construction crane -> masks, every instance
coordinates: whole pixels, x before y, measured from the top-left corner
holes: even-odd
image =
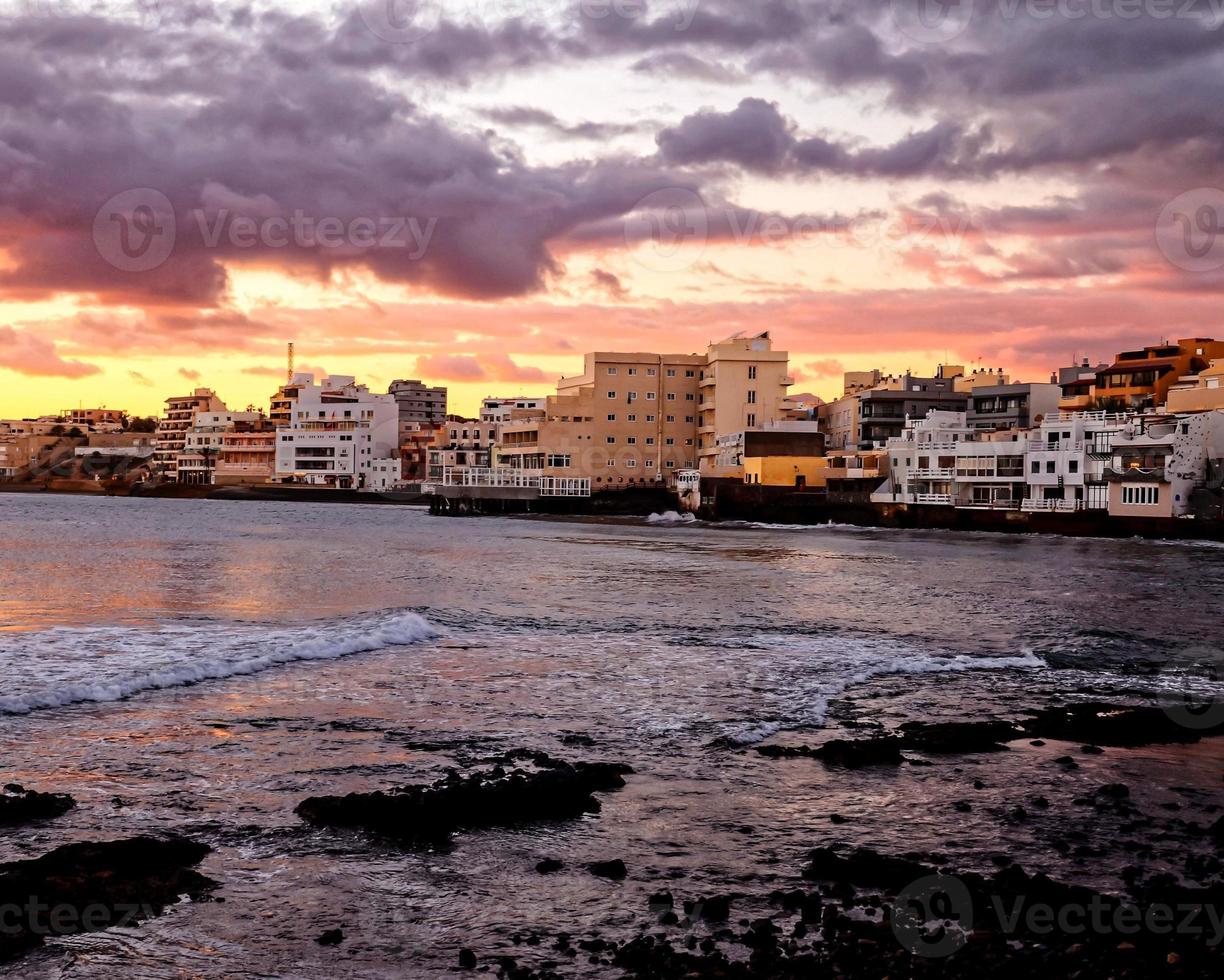
[[[287,376],[286,380],[287,384],[293,383],[294,373],[295,347],[293,342],[287,343]]]

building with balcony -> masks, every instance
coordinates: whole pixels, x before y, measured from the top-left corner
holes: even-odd
[[[967,411],[970,428],[988,430],[1027,429],[1037,425],[1048,414],[1057,413],[1062,390],[1059,385],[1052,383],[1019,383],[1015,384],[979,384],[970,389]]]
[[[1080,510],[1106,510],[1108,506],[1108,488],[1104,474],[1113,452],[1113,439],[1129,425],[1130,415],[1104,412],[1055,412],[1045,417],[1039,427],[1029,433],[1026,459],[1028,492],[1021,508],[1031,512],[1068,512]]]
[[[278,427],[268,419],[261,419],[250,422],[237,420],[232,427],[220,434],[220,447],[213,460],[213,483],[218,486],[230,486],[253,485],[271,482],[275,475],[276,439]]]
[[[1165,404],[1169,389],[1184,378],[1198,374],[1210,365],[1211,360],[1224,357],[1224,343],[1207,338],[1180,339],[1176,344],[1160,344],[1118,354],[1114,363],[1097,374],[1094,392],[1099,407],[1115,410],[1146,409]]]
[[[480,421],[497,424],[510,421],[514,413],[527,411],[544,412],[547,406],[547,396],[509,398],[489,396],[482,400],[480,411]]]
[[[400,423],[417,423],[429,425],[440,425],[446,420],[448,390],[444,387],[431,387],[418,380],[395,380],[390,385],[387,392],[397,401]]]
[[[154,469],[163,478],[173,482],[177,480],[178,457],[185,445],[187,432],[193,426],[197,413],[222,413],[227,411],[225,403],[210,388],[198,388],[190,395],[167,398],[165,411],[158,423],[155,435],[156,447],[154,458]]]
[[[240,425],[248,429],[265,421],[263,414],[249,410],[242,412],[196,412],[192,426],[186,431],[183,448],[178,454],[176,462],[176,482],[191,485],[210,485],[214,483],[214,471],[219,458],[222,454],[225,436]],[[261,479],[245,482],[265,482]]]
[[[887,445],[889,460],[889,479],[871,496],[874,502],[936,505],[988,509],[1019,509],[1025,494],[1025,457],[1027,434],[1016,432],[984,432],[970,427],[966,412],[932,410],[925,418],[910,420],[901,436],[890,439]]]
[[[59,416],[66,427],[76,427],[90,431],[120,431],[125,427],[128,417],[127,411],[102,408],[78,408],[62,410]]]
[[[719,444],[720,440],[785,418],[790,407],[787,401],[787,388],[794,383],[789,374],[787,352],[773,350],[769,332],[749,336],[738,334],[708,348],[704,364],[699,371],[697,450],[699,470],[704,477],[741,477],[740,467],[725,465],[725,455]]]
[[[299,387],[288,424],[280,426],[276,441],[275,481],[345,489],[367,489],[370,483],[376,461],[394,459],[399,467],[399,407],[394,397],[388,394],[374,394],[350,376],[332,376],[317,384],[310,375],[309,383]]]
[[[1168,388],[1164,409],[1168,413],[1191,413],[1224,409],[1224,359],[1215,359],[1196,376],[1186,376]]]
[[[883,447],[889,439],[900,437],[909,418],[924,418],[930,410],[965,411],[969,403],[969,392],[976,385],[968,385],[965,390],[957,390],[957,380],[963,377],[963,366],[942,364],[934,377],[921,377],[906,373],[898,376],[884,375],[879,372],[849,372],[845,375],[843,396],[819,408],[819,416],[824,425],[830,450],[857,450]]]
[[[1224,411],[1210,411],[1182,416],[1141,415],[1134,418],[1112,441],[1112,457],[1103,475],[1108,485],[1108,509],[1111,516],[1153,517],[1182,517],[1191,513],[1193,493],[1224,472]]]

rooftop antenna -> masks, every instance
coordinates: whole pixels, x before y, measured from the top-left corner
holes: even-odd
[[[293,383],[294,373],[295,349],[294,342],[289,342],[287,346],[287,384]]]

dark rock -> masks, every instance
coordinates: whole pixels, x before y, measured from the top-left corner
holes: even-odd
[[[959,812],[970,812],[972,808],[971,804],[966,801],[957,801],[953,803],[953,809]]]
[[[594,739],[587,735],[579,733],[569,733],[561,736],[560,741],[567,746],[574,746],[591,747],[596,744]]]
[[[900,741],[892,736],[859,740],[833,739],[823,744],[810,754],[828,764],[854,769],[874,765],[899,765],[902,761]]]
[[[536,864],[535,869],[539,874],[549,874],[557,872],[563,868],[563,862],[557,859],[551,858],[546,858]]]
[[[0,963],[42,943],[46,936],[66,936],[137,923],[158,914],[185,895],[200,899],[218,885],[192,868],[211,851],[206,845],[181,838],[158,839],[139,837],[108,842],[90,842],[65,845],[35,859],[0,864],[0,906],[24,910],[22,915],[0,932]],[[65,907],[70,914],[50,913]]]
[[[1080,750],[1082,754],[1089,755],[1103,755],[1104,750],[1098,746],[1094,745],[1083,745]]]
[[[458,959],[458,963],[461,969],[468,970],[472,970],[476,968],[477,964],[477,958],[474,952],[468,948],[463,948],[459,950]]]
[[[1069,770],[1079,768],[1079,764],[1070,756],[1065,755],[1054,760],[1055,764],[1059,765]]]
[[[1096,790],[1096,795],[1102,797],[1118,800],[1129,798],[1130,794],[1130,789],[1126,784],[1118,783],[1113,783],[1102,786]]]
[[[809,862],[803,871],[803,876],[810,880],[821,880],[846,883],[874,885],[891,888],[899,888],[932,872],[927,866],[906,859],[881,855],[867,848],[848,849],[843,846],[817,848],[809,853]]]
[[[1224,734],[1224,725],[1204,730],[1193,730],[1180,724],[1160,707],[1119,705],[1097,702],[1084,702],[1053,707],[1030,713],[1034,716],[1022,726],[1031,736],[1097,746],[1136,747],[1152,744],[1186,744],[1196,742],[1203,736]]]
[[[709,896],[694,904],[693,911],[699,918],[709,921],[721,922],[727,920],[730,914],[731,897],[727,896]]]
[[[606,763],[579,763],[571,765],[535,752],[531,761],[548,767],[533,771],[517,769],[502,777],[479,772],[465,777],[453,771],[431,786],[408,786],[390,792],[352,793],[345,796],[324,796],[305,799],[294,812],[314,826],[358,827],[406,842],[445,842],[455,831],[574,817],[600,811],[600,804],[591,793],[622,788],[628,767]]]
[[[934,723],[910,722],[900,726],[904,747],[934,754],[958,754],[1003,751],[1007,748],[1003,743],[1014,740],[1022,735],[1023,731],[1017,726],[1005,721],[985,721],[981,722],[954,722]]]
[[[836,825],[842,825],[848,822],[848,818],[840,814],[835,813],[830,815],[829,818],[830,822]]]
[[[986,784],[980,779],[975,779],[972,785],[975,790],[981,790],[986,788]]]
[[[0,826],[14,826],[38,820],[49,819],[60,816],[77,806],[75,800],[68,794],[42,793],[26,789],[18,784],[7,784],[0,796]]]
[[[627,876],[627,869],[625,863],[620,858],[607,861],[588,864],[588,870],[594,875],[606,878],[620,880]]]
[[[337,928],[331,930],[325,931],[316,938],[316,944],[323,946],[337,946],[342,943],[345,937],[341,929]]]
[[[648,905],[653,909],[672,908],[674,904],[674,899],[670,892],[657,892],[650,896]]]

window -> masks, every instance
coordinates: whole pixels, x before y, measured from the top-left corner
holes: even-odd
[[[695,371],[690,369],[685,371],[685,378],[695,378]]]
[[[614,459],[608,458],[606,465],[608,467],[614,467],[616,464]]]
[[[757,380],[757,365],[750,365],[748,368],[748,376],[749,380]]]
[[[1155,486],[1123,486],[1122,491],[1122,503],[1128,505],[1156,505],[1159,501],[1159,488]]]
[[[668,423],[675,423],[676,419],[675,415],[667,415],[664,420]]]
[[[548,459],[548,467],[563,467],[567,468],[571,466],[571,456],[560,454],[549,454]]]
[[[1046,462],[1045,469],[1046,474],[1053,474],[1055,471],[1055,462],[1052,460]]]
[[[606,439],[607,444],[615,444],[617,439],[613,436],[607,436]]]
[[[671,378],[676,377],[676,369],[666,369],[666,377]]]
[[[610,399],[617,399],[617,392],[613,390],[608,392],[606,396]]]
[[[695,422],[695,417],[690,415],[685,417],[685,422],[691,424]]]
[[[671,446],[675,444],[675,439],[672,437],[668,437],[664,440],[666,445]]]
[[[647,376],[652,377],[657,376],[657,370],[654,368],[648,368],[646,372]]]
[[[647,437],[645,440],[645,444],[649,446],[655,445],[655,437]]]
[[[625,461],[625,465],[630,468],[634,468],[638,465],[636,459],[630,458]]]
[[[1074,459],[1068,461],[1068,472],[1074,474],[1079,472],[1079,461]]]
[[[675,401],[676,397],[675,393],[670,393],[670,392],[666,394],[666,401]]]
[[[1040,462],[1035,460],[1031,462],[1031,473],[1036,474],[1040,473]]]
[[[747,418],[747,427],[752,428],[756,426],[756,416],[752,413],[748,413]]]
[[[672,460],[667,460],[665,464],[667,468],[674,468],[676,463]]]
[[[617,414],[607,414],[607,422],[615,422],[617,418]]]
[[[636,368],[629,368],[627,372],[629,376],[636,376],[638,372]]]
[[[648,423],[655,423],[657,420],[657,416],[653,415],[647,415],[645,421]]]
[[[695,397],[693,393],[686,393],[686,401],[694,401]]]
[[[627,444],[632,445],[636,445],[637,441],[637,437],[631,436],[627,438]]]
[[[617,367],[607,367],[607,373],[609,376],[613,376],[617,375]]]
[[[637,393],[632,391],[627,393],[628,401],[631,403],[637,399]]]
[[[650,401],[656,400],[656,393],[652,391],[646,393],[646,399]]]

